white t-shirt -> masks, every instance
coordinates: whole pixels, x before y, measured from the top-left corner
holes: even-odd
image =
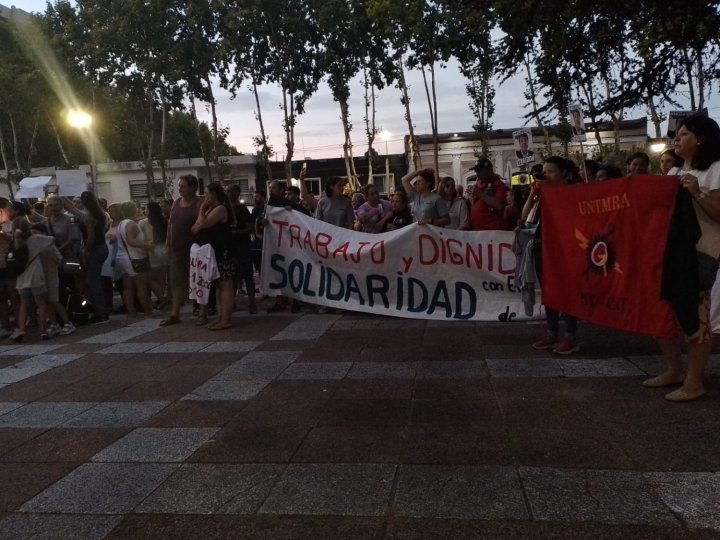
[[[708,216],[697,201],[693,201],[700,226],[701,227],[702,235],[696,246],[698,251],[712,256],[716,258],[720,258],[720,224]],[[670,170],[668,174],[673,175],[678,175],[689,174],[696,177],[701,191],[707,194],[716,190],[720,190],[720,161],[716,161],[707,169],[703,171],[692,169],[684,169],[674,168]]]

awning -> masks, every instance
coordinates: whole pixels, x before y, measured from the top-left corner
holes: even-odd
[[[54,184],[52,176],[39,176],[37,177],[24,177],[19,183],[19,188],[15,195],[16,199],[44,198],[46,196],[45,191],[45,187],[50,184]]]

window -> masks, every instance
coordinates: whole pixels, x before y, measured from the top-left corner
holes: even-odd
[[[381,193],[390,194],[394,193],[395,188],[394,177],[394,173],[390,173],[387,177],[385,173],[381,174],[373,174],[371,183],[375,185]]]
[[[140,205],[145,205],[150,199],[148,196],[148,180],[129,180],[130,196],[131,199]],[[164,198],[164,187],[161,181],[155,180],[153,187],[153,198],[157,199]]]

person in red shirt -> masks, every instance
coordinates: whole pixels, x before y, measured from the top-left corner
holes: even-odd
[[[471,204],[470,211],[470,221],[471,229],[476,231],[489,230],[504,230],[504,210],[507,205],[507,188],[500,178],[494,173],[492,162],[486,158],[479,158],[470,170],[475,171],[477,180],[470,195]]]

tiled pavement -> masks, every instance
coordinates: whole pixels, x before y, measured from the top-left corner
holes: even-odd
[[[583,351],[574,358],[559,358],[527,347],[542,326],[533,323],[489,324],[423,322],[356,315],[282,314],[251,317],[239,311],[234,330],[217,334],[186,323],[161,329],[154,318],[128,325],[119,320],[54,341],[0,346],[0,539],[198,538],[326,539],[605,538],[720,538],[720,356],[714,358],[707,380],[710,396],[692,404],[669,404],[662,399],[663,391],[642,389],[640,381],[661,366],[651,339],[585,326],[581,330]]]

